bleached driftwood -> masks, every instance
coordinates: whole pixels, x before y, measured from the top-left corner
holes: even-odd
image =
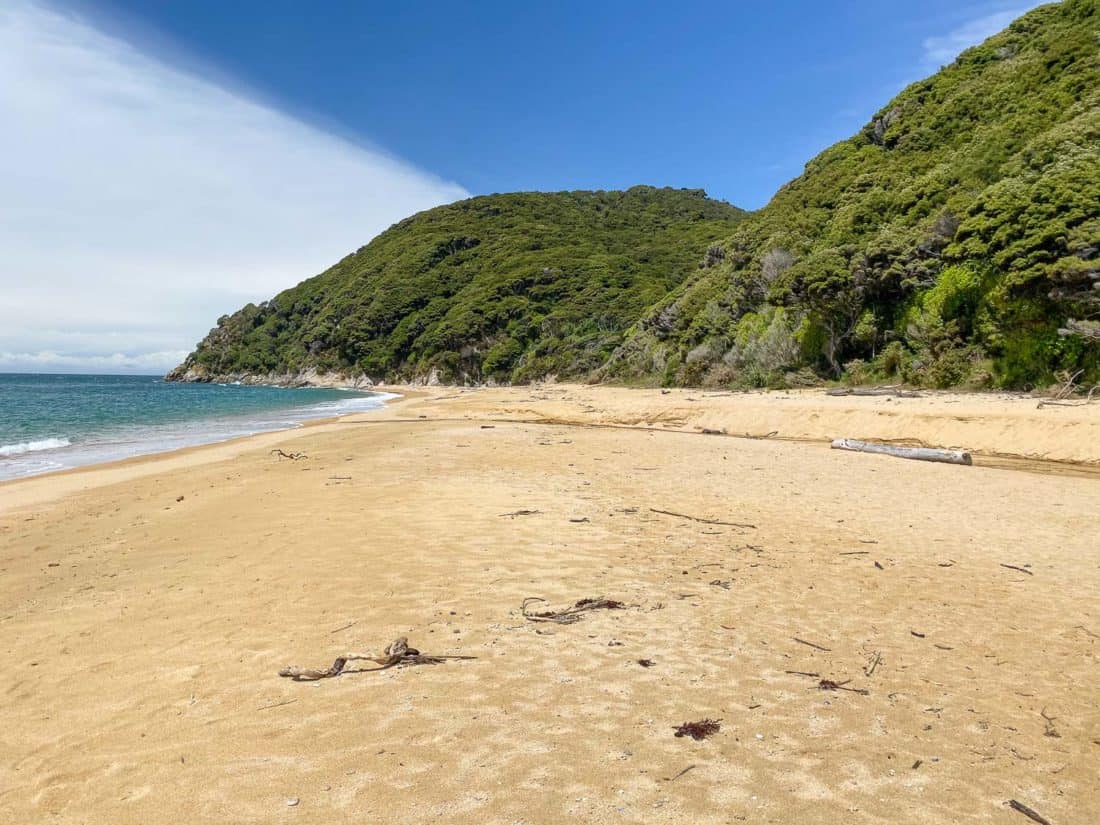
[[[932,448],[904,447],[868,442],[852,439],[837,439],[831,442],[831,448],[862,452],[882,454],[900,458],[965,465],[971,465],[972,461],[970,453],[963,451]]]
[[[860,388],[862,387],[852,388],[844,387],[842,388],[833,388],[826,391],[826,396],[842,397],[846,396],[875,397],[922,398],[921,394],[917,392],[904,390],[894,387]]]

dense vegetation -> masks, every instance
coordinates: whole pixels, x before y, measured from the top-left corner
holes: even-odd
[[[397,224],[333,267],[260,305],[250,305],[223,319],[175,374],[211,378],[241,373],[262,374],[296,373],[307,368],[382,379],[423,378],[434,372],[444,381],[522,381],[551,374],[579,377],[601,365],[621,342],[626,329],[700,264],[710,243],[728,234],[744,213],[727,204],[708,199],[702,191],[636,187],[624,192],[524,193],[478,197],[419,213]]]
[[[476,198],[406,219],[330,270],[264,303],[225,317],[182,367],[192,375],[291,372],[308,367],[381,378],[418,377],[436,368],[444,380],[527,380],[550,374],[655,383],[747,386],[790,385],[836,377],[852,381],[900,380],[928,386],[1034,386],[1080,372],[1080,381],[1100,382],[1100,15],[1096,0],[1066,0],[1036,9],[930,78],[906,88],[853,137],[822,152],[762,210],[747,217],[696,192],[636,188],[623,193],[518,194]]]
[[[1088,380],[1100,381],[1100,344],[1092,321],[1100,312],[1100,17],[1095,0],[1067,0],[1035,10],[931,77],[904,90],[855,135],[820,154],[763,209],[743,222],[725,244],[726,262],[691,278],[643,319],[601,374],[623,378],[657,376],[666,383],[766,385],[846,375],[852,381],[897,379],[930,386],[1024,386],[1050,382],[1061,371],[1084,371]]]

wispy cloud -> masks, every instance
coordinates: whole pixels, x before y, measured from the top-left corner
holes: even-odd
[[[1014,20],[1031,9],[1051,1],[1049,0],[1032,0],[1029,2],[1017,3],[1010,8],[978,16],[963,23],[944,35],[928,37],[923,42],[923,61],[927,68],[937,68],[951,63],[964,50],[978,44],[1004,29]]]
[[[165,364],[178,364],[188,353],[183,350],[156,352],[147,352],[134,355],[115,353],[109,355],[67,354],[49,350],[43,350],[33,353],[0,352],[0,362],[10,372],[90,372],[108,374],[162,372]]]
[[[221,315],[248,301],[262,299],[326,267],[392,223],[413,212],[466,196],[465,190],[377,150],[364,149],[196,75],[175,69],[73,16],[29,0],[0,2],[0,274],[0,369],[162,370],[174,365]]]

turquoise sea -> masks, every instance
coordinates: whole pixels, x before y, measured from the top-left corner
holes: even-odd
[[[305,420],[379,408],[393,394],[333,389],[294,389],[234,385],[169,383],[153,376],[0,374],[0,480],[218,441],[249,434],[295,427]]]

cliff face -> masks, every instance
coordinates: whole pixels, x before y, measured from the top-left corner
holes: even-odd
[[[853,381],[904,381],[918,385],[1027,388],[1077,374],[1080,383],[1100,383],[1100,14],[1096,0],[1066,0],[1034,10],[933,76],[904,90],[852,137],[822,152],[762,210],[749,216],[698,191],[636,187],[625,192],[525,193],[474,198],[407,218],[327,271],[265,302],[224,317],[172,377],[181,380],[315,374],[379,379],[520,382],[548,376],[684,385],[789,386],[844,376]]]

